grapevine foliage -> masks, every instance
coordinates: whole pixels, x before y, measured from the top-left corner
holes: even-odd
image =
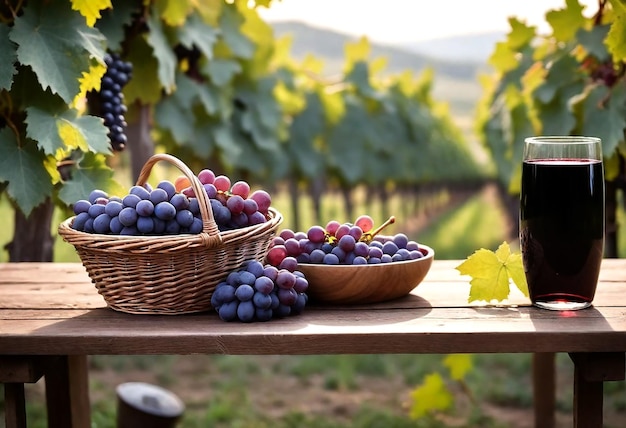
[[[270,2],[225,1],[219,0],[194,2],[169,0],[155,2],[112,0],[30,0],[0,6],[0,149],[9,168],[2,169],[0,181],[5,182],[8,195],[26,215],[48,197],[69,205],[90,187],[116,192],[120,189],[106,163],[113,154],[106,125],[84,95],[101,91],[100,83],[106,71],[105,56],[110,51],[133,66],[133,78],[122,88],[129,126],[139,117],[138,108],[150,106],[152,130],[158,149],[176,155],[192,167],[209,165],[248,177],[249,181],[263,183],[287,178],[306,181],[320,178],[349,186],[363,183],[374,186],[394,182],[400,184],[459,181],[483,176],[459,131],[452,123],[445,106],[431,99],[432,74],[429,70],[416,78],[411,72],[396,76],[384,75],[384,60],[371,57],[367,38],[346,46],[346,61],[343,73],[331,81],[323,74],[323,63],[311,57],[299,63],[290,56],[288,39],[275,40],[271,27],[259,17],[256,7],[269,7]],[[33,177],[28,188],[19,183],[25,176]],[[63,175],[56,167],[64,164]]]
[[[546,12],[546,20],[551,26],[551,33],[544,35],[537,34],[536,29],[515,18],[510,19],[510,30],[505,40],[497,44],[489,61],[495,71],[492,77],[483,79],[485,90],[478,113],[477,127],[484,144],[492,155],[500,182],[514,194],[519,192],[521,160],[524,138],[533,135],[587,135],[602,138],[606,179],[613,179],[621,173],[619,160],[625,152],[624,131],[626,127],[626,83],[625,74],[626,6],[619,0],[600,0],[598,8],[590,18],[584,15],[584,7],[576,0],[567,0],[563,8]]]

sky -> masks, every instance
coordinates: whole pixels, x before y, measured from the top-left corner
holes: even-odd
[[[475,34],[495,31],[504,32],[509,31],[508,16],[514,16],[530,25],[536,25],[540,32],[547,32],[549,28],[544,19],[547,10],[565,8],[565,0],[318,0],[273,0],[269,9],[259,8],[260,15],[267,21],[297,20],[318,27],[335,30],[358,37],[367,36],[371,41],[390,44],[401,42],[413,42],[467,34]],[[598,0],[579,0],[580,4],[586,6],[584,12],[585,16],[591,16],[597,9]]]

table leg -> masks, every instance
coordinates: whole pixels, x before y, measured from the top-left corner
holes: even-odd
[[[535,353],[533,356],[533,391],[535,428],[554,428],[556,424],[555,414],[556,394],[556,386],[555,353]]]
[[[54,364],[49,367],[45,375],[46,389],[46,398],[49,428],[90,428],[91,423],[90,412],[90,405],[88,383],[88,364],[86,356],[63,356]]]
[[[624,380],[626,371],[626,353],[601,353],[569,353],[575,367],[574,374],[574,428],[603,427],[603,382]]]
[[[4,383],[5,405],[5,418],[6,428],[26,428],[26,421],[25,402],[24,387],[24,383]]]

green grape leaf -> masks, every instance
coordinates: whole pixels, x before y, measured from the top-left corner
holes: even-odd
[[[206,59],[211,60],[213,57],[213,48],[217,41],[219,36],[219,30],[204,22],[202,20],[198,15],[194,14],[189,16],[184,26],[177,28],[178,39],[182,45],[190,49],[195,46],[200,50]]]
[[[581,81],[571,83],[566,86],[559,88],[555,97],[548,103],[539,105],[538,117],[542,125],[542,129],[541,133],[544,135],[570,135],[576,125],[576,118],[570,106],[572,98],[580,94],[583,90],[584,85]]]
[[[313,179],[320,176],[324,166],[324,160],[316,143],[317,139],[323,131],[325,126],[325,120],[323,106],[317,93],[308,93],[306,97],[306,106],[299,114],[295,115],[290,125],[290,134],[288,143],[285,148],[294,164],[293,169],[304,176]]]
[[[566,42],[574,38],[578,29],[584,26],[586,19],[582,13],[585,7],[581,5],[577,0],[566,0],[566,7],[558,10],[552,10],[546,13],[546,21],[551,25],[553,32],[553,36],[558,40]]]
[[[156,59],[152,54],[152,50],[146,41],[144,37],[134,37],[130,43],[128,59],[133,65],[133,76],[123,90],[127,104],[132,104],[137,101],[143,104],[156,104],[161,97],[161,86],[157,74],[158,64]]]
[[[586,96],[578,105],[582,110],[582,124],[581,135],[586,135],[598,137],[602,140],[603,155],[610,156],[614,151],[620,142],[624,140],[624,130],[626,127],[626,89],[625,85],[616,85],[612,88],[609,88],[604,85],[595,85],[590,88]]]
[[[459,381],[463,380],[468,372],[473,368],[472,359],[473,359],[471,354],[449,354],[444,358],[443,363],[445,367],[447,367],[450,373],[450,377],[454,380]]]
[[[175,55],[169,44],[161,21],[159,17],[152,15],[147,19],[147,23],[150,30],[147,39],[148,43],[153,49],[153,54],[157,61],[157,72],[160,82],[166,93],[170,93],[174,91],[176,84],[175,79],[175,75],[177,64],[177,60]]]
[[[10,27],[3,23],[0,23],[0,90],[4,89],[8,90],[11,88],[13,81],[13,77],[17,72],[15,65],[17,58],[16,45],[9,40]]]
[[[0,183],[8,182],[6,190],[11,198],[17,203],[24,215],[28,216],[33,209],[43,202],[52,192],[52,186],[51,179],[44,166],[46,159],[41,151],[36,150],[36,145],[31,141],[20,145],[9,127],[0,128]]]
[[[572,82],[579,82],[583,79],[578,71],[580,66],[577,60],[570,55],[561,55],[550,61],[550,65],[544,69],[547,73],[544,78],[542,83],[533,91],[532,95],[537,98],[543,103],[550,103],[560,88]],[[527,73],[532,72],[533,66]]]
[[[133,20],[133,15],[139,13],[139,6],[136,2],[128,1],[117,1],[112,8],[102,11],[102,17],[96,22],[96,26],[107,40],[107,46],[109,50],[116,52],[121,50],[121,45],[125,38],[125,31],[126,27],[130,26]]]
[[[207,62],[203,69],[204,72],[210,77],[213,84],[218,87],[228,84],[237,74],[241,73],[242,69],[240,64],[237,61],[228,59],[217,59],[217,58]]]
[[[77,111],[73,109],[67,109],[63,111],[53,110],[48,110],[38,107],[28,107],[27,112],[27,117],[25,121],[27,125],[27,136],[38,142],[38,146],[48,155],[54,155],[60,150],[75,149],[110,154],[110,146],[106,128],[101,118],[90,116],[79,116]]]
[[[576,37],[585,50],[590,54],[597,58],[599,61],[603,62],[609,59],[609,52],[605,43],[605,40],[609,31],[610,27],[609,25],[595,25],[589,30],[582,28],[576,33]]]
[[[18,45],[17,52],[19,62],[32,67],[38,78],[43,89],[50,88],[53,93],[60,95],[67,104],[71,103],[73,99],[80,91],[79,77],[89,70],[90,55],[101,61],[104,56],[104,45],[105,39],[97,29],[88,27],[81,15],[70,10],[69,5],[65,7],[58,5],[54,7],[47,7],[39,1],[34,1],[29,3],[23,15],[15,19],[15,24],[9,35],[10,39]]]
[[[111,0],[71,0],[72,9],[80,12],[80,14],[84,16],[89,27],[93,27],[95,23],[101,16],[100,11],[107,9],[112,8]]]
[[[224,42],[234,56],[239,58],[248,59],[253,57],[255,49],[255,45],[242,33],[241,29],[244,19],[238,12],[235,6],[231,5],[228,5],[222,9],[222,14],[220,18],[220,24],[219,28],[221,29]]]
[[[243,150],[241,146],[237,144],[237,139],[234,134],[232,127],[229,123],[222,123],[212,128],[212,135],[216,145],[218,147],[223,151],[227,159],[234,159],[238,158]]]
[[[521,253],[511,253],[508,242],[503,242],[495,252],[483,248],[475,252],[456,268],[463,275],[472,276],[470,294],[467,302],[480,301],[490,302],[494,301],[499,302],[507,299],[510,293],[510,279],[524,295],[528,297],[528,288],[524,272]]]
[[[510,25],[511,29],[507,36],[508,44],[509,48],[513,50],[518,50],[532,42],[535,37],[536,33],[536,28],[533,26],[529,26],[515,17],[510,17],[508,21]]]
[[[605,41],[607,47],[612,56],[615,63],[619,63],[626,60],[626,43],[623,42],[626,40],[626,10],[621,13],[617,14],[616,13]]]
[[[516,57],[516,53],[512,50],[510,48],[507,42],[497,42],[494,50],[487,62],[492,66],[498,71],[504,73],[517,68],[519,62]]]
[[[454,397],[447,388],[443,379],[439,373],[431,373],[426,376],[423,383],[411,391],[411,401],[409,414],[412,419],[418,419],[434,411],[441,411],[449,409],[452,405],[454,401]]]
[[[178,95],[181,90],[177,90],[173,96],[166,97],[157,104],[155,108],[155,120],[159,125],[160,128],[169,130],[172,134],[175,140],[180,144],[187,143],[191,141],[194,135],[193,130],[195,126],[195,119],[193,114],[189,109],[191,105],[182,104],[179,100]]]
[[[111,195],[116,195],[121,196],[125,194],[125,190],[113,177],[113,171],[106,165],[106,157],[101,154],[95,154],[88,151],[71,172],[71,179],[65,182],[59,193],[59,197],[65,204],[70,205],[74,203],[78,200],[87,198],[90,192],[95,189],[101,189],[107,192]]]
[[[156,0],[155,8],[159,10],[159,15],[167,25],[174,27],[183,25],[187,17],[192,10],[192,7],[194,2],[190,0]]]

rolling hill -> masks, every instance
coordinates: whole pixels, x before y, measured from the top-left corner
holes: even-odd
[[[435,73],[433,95],[436,100],[448,103],[452,116],[459,127],[469,136],[471,132],[475,107],[483,91],[478,81],[478,74],[488,72],[488,68],[483,58],[474,61],[437,58],[411,51],[420,47],[408,43],[402,47],[374,43],[371,41],[371,58],[387,57],[387,73],[394,74],[409,70],[419,73],[428,68],[432,68]],[[344,50],[346,43],[357,41],[355,37],[330,30],[314,27],[303,23],[291,21],[271,23],[277,38],[288,36],[292,38],[291,56],[299,60],[310,54],[325,61],[325,74],[330,76],[339,73],[343,67],[345,55]]]

